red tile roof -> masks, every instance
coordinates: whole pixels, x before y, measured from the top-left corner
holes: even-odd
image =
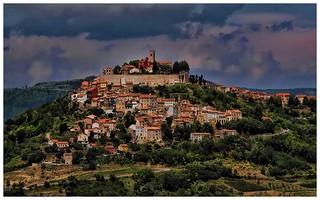
[[[146,127],[144,128],[151,131],[155,131],[160,130],[160,127]]]
[[[87,81],[83,81],[82,84],[84,86],[88,86],[89,84],[89,82]]]
[[[106,123],[107,121],[107,119],[99,119],[98,123],[103,124],[101,123]]]
[[[54,143],[60,142],[57,140],[59,139],[51,139],[50,141]]]

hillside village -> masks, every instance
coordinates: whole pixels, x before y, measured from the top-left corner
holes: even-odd
[[[106,194],[111,195],[129,195],[146,196],[169,194],[180,195],[182,190],[187,195],[193,195],[188,191],[196,191],[207,186],[210,195],[256,195],[265,190],[272,196],[279,194],[286,196],[303,194],[310,195],[316,193],[316,97],[302,94],[294,95],[284,92],[272,94],[264,92],[256,92],[235,86],[229,87],[218,85],[207,80],[203,76],[189,74],[190,68],[186,61],[174,62],[162,61],[158,62],[153,58],[143,58],[119,66],[103,68],[99,77],[92,76],[80,81],[75,89],[63,97],[35,109],[26,111],[12,120],[5,121],[4,182],[5,194],[9,196],[22,195],[59,196],[96,195]],[[143,182],[139,180],[147,175],[153,177],[151,181]],[[150,50],[150,56],[154,56],[155,52]],[[296,181],[288,183],[288,179]]]
[[[205,137],[211,136],[216,139],[222,138],[226,135],[237,134],[236,130],[223,129],[219,131],[216,127],[224,124],[225,122],[242,118],[242,111],[233,109],[222,111],[210,106],[202,106],[199,104],[192,104],[188,100],[177,98],[161,98],[154,94],[143,94],[134,92],[134,85],[143,86],[155,86],[155,80],[151,78],[149,76],[159,77],[156,80],[165,80],[158,82],[158,85],[171,85],[183,83],[188,84],[200,84],[198,83],[189,83],[189,74],[185,71],[181,71],[176,74],[169,74],[135,75],[142,70],[152,73],[152,65],[155,61],[155,52],[150,49],[150,59],[141,59],[137,67],[133,66],[124,65],[120,71],[114,74],[114,68],[110,67],[104,68],[101,75],[92,81],[83,81],[80,87],[74,92],[70,96],[71,101],[79,105],[79,108],[86,109],[91,107],[98,108],[104,111],[106,118],[100,118],[95,115],[90,115],[69,125],[69,131],[77,136],[69,138],[69,141],[59,141],[47,134],[48,142],[48,146],[52,146],[55,144],[58,148],[63,149],[69,147],[69,144],[76,142],[81,144],[88,148],[97,147],[98,143],[94,141],[98,141],[101,137],[110,138],[115,136],[110,133],[119,129],[117,125],[122,122],[126,115],[132,118],[132,122],[127,128],[128,133],[132,136],[130,142],[140,144],[150,142],[154,142],[164,146],[162,126],[170,117],[172,121],[170,128],[172,130],[177,126],[181,126],[194,123],[196,121],[209,124],[216,130],[213,136],[208,132],[193,132],[190,136],[190,141],[195,142],[199,142]],[[287,105],[290,98],[290,93],[284,93],[270,94],[263,92],[253,92],[249,90],[243,90],[238,87],[225,87],[220,85],[205,83],[206,86],[218,91],[226,93],[228,92],[233,93],[238,97],[247,98],[252,98],[259,101],[267,100],[271,97],[280,97],[283,105]],[[117,146],[112,144],[104,146],[98,146],[105,149],[110,154],[128,151],[128,144],[120,144]],[[72,164],[72,153],[65,153],[64,158],[66,164]],[[305,98],[310,99],[317,97],[304,95],[295,95],[301,104]],[[172,62],[160,62],[157,64],[164,63],[172,69]],[[134,78],[130,74],[135,73]]]

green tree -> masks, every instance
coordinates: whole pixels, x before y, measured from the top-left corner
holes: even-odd
[[[173,139],[173,136],[169,126],[167,123],[163,123],[161,126],[161,131],[163,134],[163,140],[165,141],[169,141]]]
[[[31,165],[33,163],[38,163],[45,159],[46,157],[46,156],[42,151],[38,150],[39,151],[36,151],[30,154],[30,156],[28,158],[28,165]]]
[[[294,98],[291,96],[290,96],[288,101],[288,105],[291,106],[295,105],[294,104]]]
[[[179,63],[180,64],[180,68],[181,70],[179,71],[185,70],[183,71],[189,72],[190,68],[188,62],[184,60]],[[201,80],[202,82],[202,79]]]
[[[98,116],[96,117],[100,117],[103,113],[104,115],[104,111],[99,107],[95,106],[96,107],[90,107],[88,110],[88,115],[92,114]]]
[[[105,179],[103,175],[99,174],[95,174],[94,176],[96,179],[96,181],[101,182],[105,182]]]
[[[139,65],[139,60],[137,59],[138,60],[133,60],[129,62],[129,65],[134,65],[132,66],[138,67]]]
[[[75,164],[80,164],[81,159],[84,157],[84,153],[81,151],[76,151],[72,153],[73,155],[72,163]]]
[[[166,122],[170,128],[173,121],[173,117],[171,116],[172,117],[168,117],[166,118]]]
[[[66,132],[67,130],[68,132],[68,128],[67,123],[63,123],[59,125],[59,132],[62,134]]]
[[[141,186],[147,183],[148,182],[152,181],[155,177],[155,175],[152,169],[146,168],[147,169],[143,169],[137,172],[132,176],[133,178],[136,182],[137,183]]]
[[[127,129],[130,125],[137,123],[136,122],[135,117],[130,113],[132,112],[127,112],[125,116],[124,115],[125,125]]]
[[[90,148],[87,152],[86,157],[85,155],[87,162],[95,160],[98,154],[97,151],[97,149],[93,147],[94,148]]]
[[[49,188],[50,186],[50,184],[47,180],[46,182],[45,180],[44,185],[45,188]]]
[[[213,127],[210,123],[206,122],[205,122],[203,126],[203,132],[208,132],[212,134],[214,133]]]
[[[222,126],[220,122],[218,121],[216,124],[216,128],[219,130],[221,130]]]
[[[23,143],[26,137],[25,131],[23,129],[19,129],[16,131],[16,135],[15,133],[18,143]]]
[[[171,66],[167,65],[160,65],[160,69],[161,73],[166,74],[172,73],[171,72],[172,69]]]
[[[176,74],[180,72],[181,70],[180,63],[177,61],[175,61],[173,65],[173,73]]]
[[[294,106],[297,107],[301,105],[300,100],[296,97],[295,96],[293,103]]]
[[[118,64],[117,66],[115,66],[113,70],[114,74],[120,74],[121,72],[121,68]]]
[[[159,73],[159,67],[156,61],[154,61],[152,69],[153,73]]]
[[[255,112],[254,113],[255,119],[260,120],[262,120],[263,113],[263,109],[262,106],[259,105],[255,107]]]

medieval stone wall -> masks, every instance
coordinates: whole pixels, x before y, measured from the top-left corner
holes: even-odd
[[[184,83],[189,80],[187,79],[181,80],[183,79],[179,78],[179,74],[164,75],[152,74],[145,74],[141,75],[101,75],[100,77],[100,81],[106,81],[109,85],[110,83],[117,84],[125,84],[126,82],[131,81],[135,84],[139,84],[152,86],[163,85],[173,85],[179,83]]]

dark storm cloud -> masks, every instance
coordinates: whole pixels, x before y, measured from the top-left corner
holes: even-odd
[[[215,5],[209,4],[204,7],[203,11],[199,14],[194,15],[193,19],[202,22],[207,23],[211,23],[219,25],[223,25],[228,17],[234,13],[236,11],[242,9],[244,5],[240,4],[221,4]]]
[[[84,32],[90,33],[89,39],[106,40],[124,38],[132,38],[161,35],[166,34],[174,38],[179,37],[179,33],[176,24],[188,21],[193,21],[223,25],[228,16],[237,10],[241,9],[243,5],[206,5],[202,10],[196,11],[197,6],[193,4],[183,5],[178,5],[174,4],[168,5],[91,5],[52,5],[5,5],[9,10],[5,11],[5,18],[12,18],[12,12],[17,13],[21,13],[19,19],[5,20],[5,29],[4,31],[5,37],[9,37],[10,32],[15,31],[19,32],[24,35],[66,36],[75,36]]]
[[[30,85],[40,81],[59,80],[81,78],[91,75],[99,75],[102,67],[120,65],[131,60],[146,57],[149,49],[156,49],[157,60],[187,60],[191,67],[191,73],[203,74],[205,78],[219,84],[252,87],[315,87],[316,52],[316,30],[311,24],[316,21],[296,6],[292,9],[286,8],[287,12],[281,12],[282,6],[278,7],[266,6],[266,10],[261,10],[263,6],[258,6],[256,11],[252,5],[198,5],[192,4],[150,5],[144,4],[132,5],[59,5],[5,5],[5,14],[4,64],[5,72],[5,87],[10,87]]]
[[[309,27],[310,26],[315,27],[316,25],[316,4],[247,4],[237,13],[276,13],[291,14],[297,16],[299,16],[304,22],[308,21],[308,23],[305,23],[301,24],[305,27]]]
[[[288,30],[288,31],[293,29],[293,22],[291,21],[287,21],[283,22],[279,24],[275,24],[271,26],[271,28],[273,31],[284,30],[282,29]]]

